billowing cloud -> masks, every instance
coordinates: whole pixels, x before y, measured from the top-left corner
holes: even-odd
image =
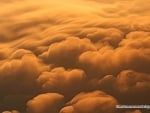
[[[35,82],[34,82],[36,78],[37,78],[41,71],[46,69],[46,68],[43,64],[43,67],[38,60],[34,55],[30,54],[30,53],[23,56],[19,59],[15,59],[16,58],[20,58],[23,53],[22,54],[20,50],[20,53],[16,54],[14,53],[12,56],[14,59],[3,62],[1,64],[0,68],[0,72],[1,76],[0,77],[0,81],[1,93],[8,92],[17,92],[19,91],[24,92],[29,91],[34,92],[33,88],[35,88]],[[7,87],[9,88],[6,88]]]
[[[45,72],[41,74],[37,80],[41,85],[43,90],[45,91],[56,92],[66,95],[68,98],[71,97],[77,93],[83,90],[84,89],[85,79],[86,81],[86,76],[83,70],[78,69],[68,70],[63,69],[65,68],[60,67],[52,69],[50,72]]]
[[[67,102],[68,106],[64,107],[60,112],[61,113],[91,113],[91,112],[95,113],[106,112],[111,113],[115,113],[116,109],[115,111],[115,105],[117,104],[117,100],[111,96],[100,91],[93,91],[95,92],[85,93],[81,93],[76,96],[68,103]]]
[[[132,104],[137,104],[135,103],[142,104],[147,104],[150,102],[147,99],[150,92],[150,85],[149,83],[150,79],[149,74],[136,72],[131,70],[125,70],[116,76],[111,75],[107,75],[101,79],[98,80],[94,80],[90,82],[90,84],[97,83],[94,87],[100,88],[101,89],[109,93],[112,93],[115,97],[119,99],[121,103]]]
[[[28,101],[27,106],[27,113],[47,113],[51,112],[54,113],[58,113],[59,110],[63,104],[63,100],[64,96],[56,93],[48,93],[44,94],[41,94],[32,99],[33,100]]]
[[[0,6],[0,74],[0,112],[5,113],[47,113],[51,112],[56,113],[97,113],[101,112],[112,113],[145,113],[150,111],[142,109],[125,109],[118,111],[115,107],[116,104],[150,104],[149,98],[150,90],[150,80],[149,76],[150,72],[150,14],[150,0],[106,0],[57,0],[53,1],[47,0],[0,0]]]
[[[100,75],[111,74],[116,74],[123,70],[129,69],[143,72],[148,73],[149,73],[150,62],[149,55],[150,51],[148,50],[150,49],[149,46],[148,41],[149,43],[149,33],[147,32],[142,32],[138,31],[140,32],[132,32],[125,37],[127,38],[124,39],[119,43],[117,48],[115,48],[109,45],[105,45],[101,47],[98,51],[87,51],[80,55],[79,60],[79,61],[83,67],[88,67],[90,71],[90,73],[95,73]],[[135,39],[136,37],[136,41]],[[102,43],[101,41],[100,43]],[[91,58],[92,56],[92,60]],[[113,69],[112,67],[113,65]],[[104,64],[106,65],[103,65]]]
[[[77,60],[80,54],[86,51],[95,50],[96,50],[95,46],[89,41],[91,40],[85,39],[80,39],[76,37],[75,38],[69,37],[67,39],[61,42],[52,44],[49,47],[48,52],[44,53],[42,53],[44,54],[40,56],[42,57],[46,57],[47,62],[51,63],[51,64],[63,66],[65,67],[66,66],[70,66],[68,67],[75,65],[77,65]],[[81,45],[78,45],[79,44]]]
[[[39,90],[40,86],[36,83],[36,79],[40,73],[41,72],[48,69],[46,65],[42,64],[32,53],[32,52],[25,50],[18,50],[12,54],[9,59],[2,61],[1,60],[0,73],[0,86],[1,92],[0,90],[1,104],[0,109],[4,109],[8,108],[11,109],[16,108],[20,110],[21,109],[25,109],[25,106],[24,106],[27,100],[29,99],[34,95],[38,93],[40,89]]]

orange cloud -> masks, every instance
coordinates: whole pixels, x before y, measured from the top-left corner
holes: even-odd
[[[0,58],[0,112],[17,113],[47,113],[51,112],[56,113],[95,113],[99,112],[116,113],[120,113],[114,106],[117,104],[149,104],[150,85],[149,80],[150,68],[150,19],[149,0],[125,0],[121,1],[117,0],[63,0],[59,1],[41,0],[0,0],[0,6]],[[138,110],[130,110],[126,109],[121,111],[121,113],[143,113],[150,112],[142,109]]]
[[[85,82],[86,76],[83,70],[77,69],[72,69],[74,70],[68,69],[70,70],[65,70],[64,68],[60,67],[52,69],[50,72],[44,72],[39,76],[37,80],[42,87],[44,91],[55,92],[57,92],[65,95],[67,99],[71,97],[77,93],[83,90]]]
[[[111,96],[104,93],[105,92],[97,91],[93,91],[95,92],[85,93],[81,93],[74,97],[68,104],[69,106],[63,108],[60,112],[61,113],[88,113],[95,112],[93,113],[102,112],[115,113],[116,109],[115,111],[115,105],[117,104],[117,100]]]
[[[50,113],[48,112],[58,113],[58,111],[63,104],[63,100],[64,96],[56,93],[45,93],[47,94],[42,94],[37,96],[31,100],[29,102],[28,100],[27,107],[27,113]]]

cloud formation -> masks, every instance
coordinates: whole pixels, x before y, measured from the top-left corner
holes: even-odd
[[[48,112],[58,113],[59,110],[63,104],[63,100],[64,96],[56,93],[45,93],[47,94],[42,94],[35,97],[31,100],[28,101],[27,106],[27,113],[50,113]]]
[[[60,67],[52,69],[50,72],[45,72],[41,74],[37,80],[39,84],[41,84],[43,90],[47,92],[47,91],[52,92],[57,92],[65,95],[67,99],[68,96],[68,98],[74,95],[83,90],[85,82],[86,76],[83,70],[78,69],[68,70],[63,69],[65,68]]]
[[[0,112],[5,113],[79,113],[98,113],[102,112],[113,113],[145,113],[150,111],[142,109],[124,109],[120,111],[115,108],[115,105],[120,104],[150,104],[149,98],[150,90],[150,36],[150,19],[149,0],[121,0],[75,0],[57,0],[53,1],[45,0],[0,0],[0,6],[0,74]]]
[[[93,91],[95,92],[85,93],[81,93],[76,96],[68,103],[66,104],[69,105],[65,107],[59,112],[62,113],[90,113],[92,112],[97,113],[104,112],[113,113],[117,110],[115,110],[115,105],[117,105],[117,100],[111,96],[104,93],[105,92],[99,91]]]

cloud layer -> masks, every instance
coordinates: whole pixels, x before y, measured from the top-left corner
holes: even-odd
[[[121,0],[75,0],[57,0],[53,1],[47,0],[0,0],[0,6],[0,61],[0,112],[5,113],[89,113],[98,113],[102,112],[113,113],[145,113],[150,111],[142,109],[127,109],[119,110],[114,107],[118,104],[150,104],[149,98],[150,90],[150,9],[150,0]]]

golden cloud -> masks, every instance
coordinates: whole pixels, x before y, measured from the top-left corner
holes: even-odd
[[[115,0],[60,0],[51,1],[49,0],[0,0],[0,6],[0,74],[0,112],[5,113],[47,113],[51,112],[56,113],[97,113],[101,112],[114,113],[120,113],[115,107],[116,104],[149,104],[150,84],[150,80],[149,76],[150,72],[150,14],[150,0],[121,0],[123,1]],[[145,113],[149,110],[137,109],[132,110],[126,109],[120,112],[122,113]]]

